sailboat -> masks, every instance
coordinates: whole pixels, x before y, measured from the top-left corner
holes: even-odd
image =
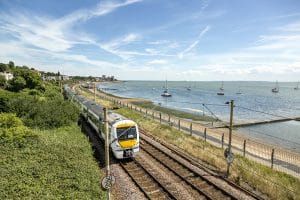
[[[293,89],[295,90],[299,90],[299,82],[297,82],[297,86]]]
[[[224,95],[224,91],[223,84],[224,86],[223,80],[221,86],[219,89],[220,91],[216,94],[219,95]]]
[[[273,87],[271,91],[274,93],[278,93],[279,91],[278,81],[276,81],[276,86],[274,88]]]
[[[163,93],[160,95],[163,97],[170,97],[173,96],[169,93],[168,92],[167,80],[166,80]]]

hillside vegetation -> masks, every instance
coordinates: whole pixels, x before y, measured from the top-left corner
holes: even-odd
[[[88,141],[77,125],[79,114],[78,108],[70,102],[65,100],[56,82],[43,82],[33,69],[22,67],[21,69],[22,73],[14,73],[14,79],[3,84],[0,89],[0,199],[104,199],[105,195],[100,188],[100,181],[102,174],[94,158],[92,149]],[[20,71],[17,67],[13,66],[13,72]],[[25,84],[16,84],[18,79]],[[33,75],[33,80],[29,77]]]

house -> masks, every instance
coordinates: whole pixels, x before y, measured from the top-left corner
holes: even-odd
[[[13,77],[14,77],[12,73],[8,72],[0,72],[0,75],[3,75],[7,81],[13,79]]]

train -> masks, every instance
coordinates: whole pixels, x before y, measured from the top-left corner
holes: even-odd
[[[139,131],[137,123],[121,115],[108,110],[107,113],[108,126],[110,138],[110,148],[115,158],[119,159],[132,158],[139,152]],[[74,90],[67,85],[64,85],[64,93],[67,98],[73,101],[78,103],[81,109],[83,117],[87,120],[86,121],[91,125],[103,141],[105,137],[104,132],[104,124],[103,119],[104,115],[103,108],[101,106],[81,95],[76,94]]]

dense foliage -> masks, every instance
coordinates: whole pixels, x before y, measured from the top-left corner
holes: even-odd
[[[101,192],[99,184],[101,173],[93,157],[93,153],[88,141],[82,133],[77,125],[77,121],[79,116],[79,110],[74,104],[64,99],[57,82],[43,82],[38,71],[29,68],[25,66],[21,67],[16,66],[11,61],[7,64],[0,64],[0,72],[8,72],[13,73],[14,77],[10,82],[0,78],[0,199],[104,199],[105,195]]]
[[[40,91],[27,89],[20,93],[16,93],[10,92],[4,90],[0,90],[0,112],[9,112],[14,113],[23,120],[24,124],[29,127],[42,128],[52,128],[70,125],[72,122],[76,122],[78,119],[79,111],[75,105],[69,102],[64,100],[62,95],[52,86],[48,86],[45,92],[41,93]]]
[[[0,199],[105,199],[104,192],[102,192],[99,185],[102,174],[92,156],[93,153],[89,143],[76,125],[69,126],[57,129],[53,129],[45,131],[36,131],[36,137],[27,137],[22,141],[6,141],[0,140]]]
[[[52,128],[70,125],[73,122],[78,121],[79,111],[76,106],[67,101],[64,100],[59,87],[57,87],[55,81],[54,83],[42,82],[39,72],[32,68],[25,66],[15,66],[13,62],[11,61],[7,64],[0,63],[0,71],[12,72],[14,77],[6,83],[5,79],[2,81],[3,77],[0,77],[0,87],[4,88],[0,90],[0,112],[6,112],[15,113],[17,117],[21,118],[25,125],[29,127],[42,128]]]
[[[2,78],[2,80],[0,77],[0,87],[4,87],[12,91],[18,92],[25,88],[44,90],[44,88],[39,72],[34,69],[35,68],[30,68],[26,66],[15,66],[13,62],[11,60],[8,64],[0,63],[0,72],[8,72],[12,73],[14,77],[11,80],[7,81],[6,80]]]

